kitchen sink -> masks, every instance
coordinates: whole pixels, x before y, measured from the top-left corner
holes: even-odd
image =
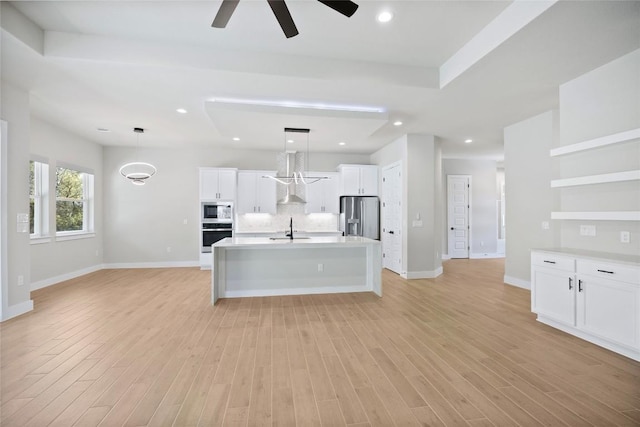
[[[289,237],[271,237],[268,239],[273,240],[291,240],[291,238]],[[308,239],[310,239],[310,237],[293,237],[293,240]]]

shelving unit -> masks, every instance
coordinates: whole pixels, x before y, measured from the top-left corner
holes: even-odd
[[[613,173],[578,177],[552,180],[551,185],[552,188],[558,188],[575,186],[608,183],[620,182],[636,180],[640,180],[640,170],[633,170],[629,171],[619,172]]]
[[[598,148],[631,141],[640,138],[640,128],[637,128],[561,147],[550,150],[550,156],[555,157],[582,152]],[[640,181],[640,169],[631,170],[584,176],[551,180],[550,188],[559,188],[632,181]],[[557,211],[551,213],[551,219],[562,220],[607,221],[640,221],[640,211],[587,211],[573,212]]]
[[[606,212],[551,212],[551,219],[568,220],[597,220],[620,221],[640,221],[640,211],[610,211]]]
[[[625,142],[635,139],[640,138],[640,128],[630,130],[585,141],[561,147],[555,148],[550,150],[550,156],[554,157],[601,147],[613,144]]]

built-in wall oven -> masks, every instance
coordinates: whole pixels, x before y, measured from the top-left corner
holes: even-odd
[[[227,237],[233,237],[233,204],[226,202],[203,202],[201,206],[201,240],[202,244],[201,253],[211,253],[211,245]]]
[[[207,223],[202,223],[202,252],[207,253],[211,252],[211,245],[227,237],[232,237],[233,233],[233,227],[232,223],[228,222],[221,223],[219,222],[211,222]]]

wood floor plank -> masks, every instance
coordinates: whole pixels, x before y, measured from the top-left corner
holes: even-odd
[[[327,427],[347,426],[342,414],[338,401],[335,399],[331,400],[325,400],[318,402],[318,408],[320,416],[321,425]]]
[[[640,363],[537,322],[530,310],[530,291],[503,284],[503,259],[445,261],[443,275],[433,279],[407,280],[383,270],[384,297],[363,293],[224,299],[210,306],[210,272],[192,268],[103,270],[33,292],[34,311],[0,324],[1,426],[138,426],[307,425],[373,425],[572,426],[640,426]]]

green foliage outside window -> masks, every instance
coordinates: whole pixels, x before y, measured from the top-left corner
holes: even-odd
[[[56,172],[56,228],[58,232],[63,231],[74,231],[83,230],[84,201],[83,198],[83,173],[70,169],[59,167]]]

